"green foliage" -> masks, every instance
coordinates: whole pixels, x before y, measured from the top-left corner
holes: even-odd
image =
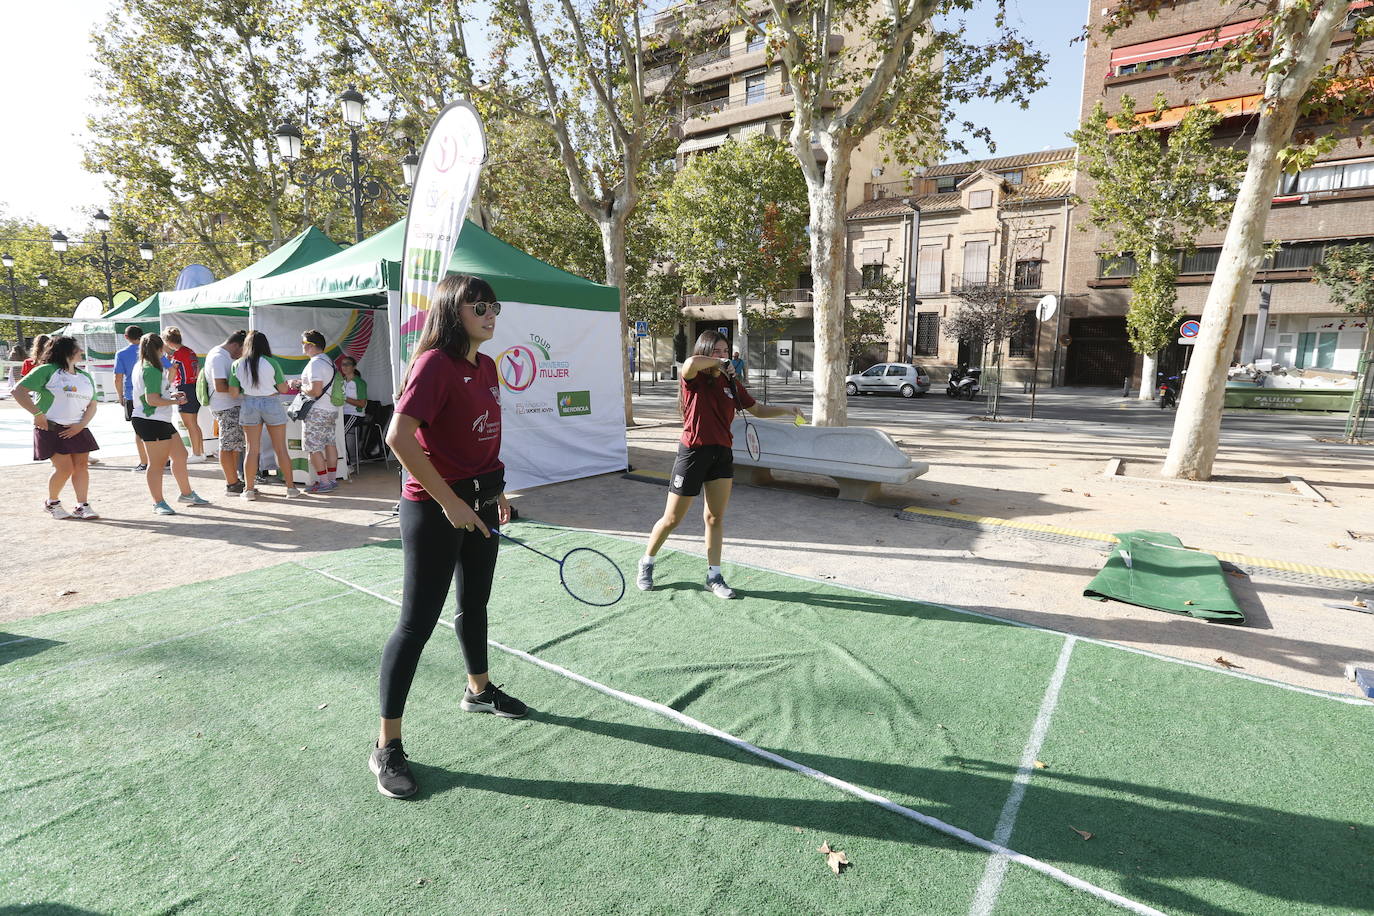
[[[1239,177],[1244,165],[1244,153],[1230,147],[1212,144],[1212,134],[1221,115],[1207,107],[1193,108],[1167,136],[1157,126],[1168,104],[1162,95],[1156,97],[1154,111],[1141,116],[1131,95],[1122,95],[1118,113],[1110,117],[1100,101],[1082,126],[1070,135],[1078,146],[1080,170],[1094,183],[1090,197],[1075,200],[1090,207],[1089,223],[1111,236],[1114,255],[1132,255],[1138,265],[1127,322],[1132,346],[1138,353],[1153,355],[1166,345],[1177,322],[1174,250],[1190,251],[1202,230],[1222,228],[1230,218]],[[1134,125],[1121,131],[1117,125]]]
[[[902,265],[899,260],[891,271],[885,271],[877,283],[863,290],[861,294],[848,297],[846,301],[844,335],[850,369],[869,347],[887,341],[889,326],[898,312],[903,298],[903,284],[896,278],[901,275]]]
[[[1314,279],[1326,287],[1330,300],[1351,314],[1366,316],[1374,316],[1374,245],[1364,244],[1355,244],[1328,250],[1322,262],[1313,267]]]
[[[1139,267],[1131,282],[1131,304],[1126,317],[1128,337],[1135,352],[1151,356],[1158,353],[1169,344],[1182,317],[1176,307],[1177,261],[1171,255],[1151,260],[1147,258]]]
[[[796,161],[778,140],[759,135],[742,144],[731,141],[709,155],[696,156],[675,176],[653,218],[668,253],[689,290],[722,302],[742,297],[777,301],[780,291],[793,288],[807,261],[806,234],[808,207],[805,182]]]

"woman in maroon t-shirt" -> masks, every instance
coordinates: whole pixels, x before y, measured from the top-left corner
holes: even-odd
[[[455,628],[466,663],[467,683],[459,706],[465,711],[490,713],[511,719],[526,715],[527,706],[489,682],[487,647],[487,610],[499,542],[491,529],[510,520],[510,508],[504,493],[504,467],[500,460],[501,426],[498,378],[493,360],[477,351],[493,335],[500,306],[490,285],[480,278],[450,274],[438,284],[397,400],[386,441],[407,471],[399,512],[404,558],[404,581],[400,619],[383,652],[380,675],[381,727],[369,761],[381,794],[402,799],[418,791],[401,745],[402,713],[421,653],[438,620],[451,585],[458,587]]]
[[[703,513],[708,564],[706,585],[718,598],[734,598],[737,594],[725,583],[720,569],[723,537],[723,518],[731,495],[733,474],[731,423],[737,410],[746,410],[760,418],[789,416],[802,417],[800,408],[772,407],[756,402],[734,372],[728,338],[712,329],[700,334],[692,355],[681,366],[679,407],[685,424],[671,478],[665,511],[653,528],[645,556],[639,561],[637,584],[642,591],[652,589],[654,558],[668,536],[682,521],[696,496],[705,489],[706,496]]]

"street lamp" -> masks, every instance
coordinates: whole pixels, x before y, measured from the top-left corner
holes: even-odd
[[[53,250],[58,253],[64,264],[68,262],[66,254],[72,244],[99,245],[96,253],[70,257],[70,263],[88,265],[100,269],[104,276],[107,296],[106,307],[113,307],[113,292],[112,271],[124,272],[147,269],[154,256],[153,245],[145,239],[138,244],[139,260],[137,261],[111,253],[108,241],[111,219],[102,209],[98,209],[91,220],[101,236],[100,242],[88,241],[73,242],[59,230],[52,235],[50,239]]]
[[[302,156],[303,137],[299,127],[292,121],[283,122],[275,132],[279,154],[288,165],[288,176],[291,182],[303,188],[330,187],[350,202],[354,223],[355,243],[363,240],[363,206],[389,195],[402,205],[409,202],[409,191],[398,191],[370,170],[370,162],[359,153],[359,131],[365,124],[365,97],[352,85],[339,98],[341,118],[349,133],[349,148],[342,158],[342,166],[331,166],[309,174],[297,173],[295,166]],[[411,143],[410,151],[401,161],[406,187],[413,183],[418,160]]]

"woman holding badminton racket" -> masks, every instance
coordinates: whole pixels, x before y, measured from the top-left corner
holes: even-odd
[[[527,706],[489,682],[487,642],[487,608],[498,550],[497,526],[509,522],[510,508],[504,493],[504,466],[500,460],[501,418],[497,369],[491,357],[477,353],[481,345],[492,338],[501,308],[490,285],[480,278],[450,274],[438,284],[397,399],[386,441],[407,471],[399,512],[404,558],[404,580],[400,619],[383,652],[380,674],[381,725],[379,739],[371,752],[370,767],[382,795],[401,799],[418,791],[401,743],[402,714],[421,653],[437,622],[452,586],[457,588],[455,629],[464,657],[468,679],[460,703],[461,710],[518,719],[527,713]]]
[[[679,409],[685,423],[672,474],[664,513],[653,528],[646,554],[638,563],[637,586],[642,590],[653,589],[654,558],[666,539],[685,517],[695,497],[705,490],[703,514],[708,563],[706,586],[715,596],[729,600],[737,595],[725,582],[721,570],[724,516],[732,490],[733,468],[731,423],[737,410],[745,410],[759,418],[791,416],[801,423],[805,419],[799,407],[773,407],[757,403],[736,376],[727,337],[715,330],[707,330],[699,336],[692,355],[682,364],[680,375]]]

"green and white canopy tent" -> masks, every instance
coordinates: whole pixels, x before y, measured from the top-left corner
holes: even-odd
[[[502,456],[510,489],[519,489],[625,469],[627,460],[623,407],[622,343],[618,291],[563,271],[503,242],[469,221],[461,232],[448,270],[478,276],[490,283],[503,307],[494,339],[483,349],[497,362],[503,422]],[[250,295],[254,326],[267,332],[272,340],[315,326],[343,348],[357,344],[361,323],[348,315],[385,309],[390,376],[398,380],[404,371],[392,342],[397,339],[405,224],[404,219],[372,237],[303,269],[251,281]],[[359,360],[360,369],[378,391],[376,371]],[[320,325],[333,310],[339,330],[333,334]],[[370,329],[373,342],[384,333],[379,322]]]

